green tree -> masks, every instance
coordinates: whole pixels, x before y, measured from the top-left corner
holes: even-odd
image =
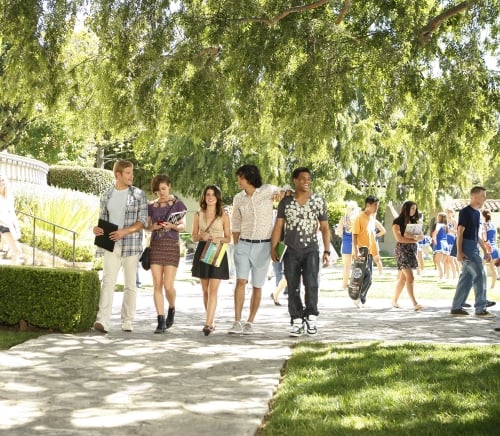
[[[489,56],[498,57],[500,0],[452,1],[377,0],[365,3],[347,0],[289,1],[222,0],[216,1],[121,0],[25,1],[2,0],[0,57],[5,65],[0,75],[1,89],[7,90],[0,100],[11,105],[21,102],[26,109],[41,101],[48,108],[58,106],[80,114],[78,121],[97,148],[107,134],[114,140],[131,142],[135,156],[153,171],[168,171],[187,193],[198,193],[204,183],[221,179],[221,186],[239,164],[250,161],[258,164],[271,182],[286,182],[291,168],[301,163],[314,169],[320,189],[331,199],[386,187],[388,197],[395,199],[410,195],[423,205],[432,205],[442,192],[457,192],[488,175],[487,156],[499,152],[500,76],[485,63]],[[79,7],[85,15],[85,27],[75,39],[74,25]],[[69,60],[64,51],[78,43],[87,44]],[[26,84],[26,89],[34,89],[26,100],[14,83]],[[226,180],[228,190],[237,188]]]

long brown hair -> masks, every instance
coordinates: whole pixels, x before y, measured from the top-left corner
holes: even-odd
[[[215,196],[217,200],[216,205],[216,216],[222,216],[224,212],[224,210],[222,200],[222,195],[221,191],[219,187],[215,185],[209,185],[204,188],[200,200],[200,206],[202,210],[207,210],[206,195],[208,191],[209,190],[213,190]]]

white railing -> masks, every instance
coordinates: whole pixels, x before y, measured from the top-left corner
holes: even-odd
[[[38,160],[4,152],[0,152],[0,173],[6,177],[11,182],[25,182],[40,185],[47,185],[47,176],[49,169],[48,165]]]

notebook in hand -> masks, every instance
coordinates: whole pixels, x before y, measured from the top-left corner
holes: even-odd
[[[409,234],[413,236],[417,236],[422,234],[423,232],[422,224],[416,224],[410,223],[406,225],[405,233]]]
[[[178,224],[184,217],[186,215],[186,211],[181,211],[179,212],[175,212],[169,215],[169,216],[166,221],[166,222],[174,224]]]
[[[98,219],[98,226],[104,230],[104,234],[95,237],[94,244],[101,248],[111,252],[114,250],[115,242],[109,238],[109,234],[114,231],[118,229],[118,225],[109,222],[101,219]]]
[[[284,255],[287,249],[287,247],[284,243],[283,241],[280,241],[277,246],[276,249],[278,256],[278,262],[282,262]]]

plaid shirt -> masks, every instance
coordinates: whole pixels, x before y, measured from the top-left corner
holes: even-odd
[[[145,229],[147,222],[148,211],[146,194],[141,190],[131,185],[128,189],[127,205],[124,211],[125,214],[124,227],[128,227],[133,225],[137,222],[143,223]],[[121,256],[124,257],[140,254],[143,248],[143,230],[141,230],[127,235],[121,240],[116,243],[121,246]],[[100,218],[109,221],[109,213],[107,205],[115,187],[110,187],[103,195],[100,201]],[[104,250],[98,247],[96,251],[96,256],[104,256]]]

